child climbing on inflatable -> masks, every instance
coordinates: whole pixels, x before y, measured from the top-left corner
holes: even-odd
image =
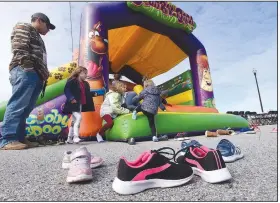
[[[100,130],[96,137],[98,142],[104,142],[103,137],[105,134],[106,130],[110,129],[112,128],[114,124],[113,119],[117,117],[119,115],[126,114],[130,113],[129,109],[122,107],[122,95],[126,92],[126,88],[125,84],[120,81],[115,81],[112,85],[111,90],[105,95],[105,99],[101,106],[100,112],[100,116],[106,121],[106,123]]]
[[[79,137],[79,130],[82,117],[81,112],[95,111],[94,105],[92,97],[97,96],[96,93],[91,93],[89,83],[85,80],[87,76],[87,68],[80,66],[76,68],[68,80],[66,84],[64,89],[64,93],[66,97],[66,102],[63,108],[63,113],[68,114],[72,114],[72,119],[71,126],[69,129],[68,137],[66,143],[71,144],[78,143],[82,140]]]
[[[137,115],[137,111],[138,112],[142,111],[145,116],[147,116],[150,128],[151,128],[152,135],[152,139],[155,143],[156,142],[163,140],[168,140],[168,138],[166,135],[159,137],[157,134],[157,132],[155,124],[155,115],[156,115],[158,111],[158,107],[160,107],[164,112],[165,108],[162,104],[162,102],[161,91],[155,85],[153,81],[151,80],[145,80],[144,83],[144,90],[137,96],[132,99],[134,103],[143,99],[143,100],[142,104],[138,105],[136,109],[134,110],[132,115],[133,119],[136,119]]]

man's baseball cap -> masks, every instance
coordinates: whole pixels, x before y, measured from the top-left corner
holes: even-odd
[[[47,25],[49,29],[54,30],[56,27],[52,24],[51,24],[49,19],[45,14],[41,13],[36,13],[32,15],[31,18],[31,19],[36,18],[38,18],[44,21]]]

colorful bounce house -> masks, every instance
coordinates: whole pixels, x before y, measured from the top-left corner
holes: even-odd
[[[172,106],[166,106],[167,112],[159,112],[156,118],[157,130],[159,134],[175,134],[180,132],[197,133],[203,134],[207,130],[215,130],[229,127],[233,129],[248,127],[248,122],[244,118],[235,115],[218,113],[215,104],[211,75],[205,48],[202,44],[191,32],[197,27],[192,17],[169,2],[134,1],[136,2],[110,2],[88,3],[82,12],[78,64],[88,68],[88,81],[93,92],[97,92],[99,96],[93,98],[97,111],[82,113],[82,121],[80,131],[80,136],[85,139],[93,139],[103,124],[99,114],[100,107],[104,99],[104,95],[109,89],[109,74],[119,73],[131,80],[133,83],[127,82],[129,91],[141,92],[143,77],[152,78],[166,72],[188,57],[191,69],[159,86],[160,90],[168,90],[167,100]],[[58,135],[67,135],[70,116],[62,114],[61,110],[65,102],[63,91],[67,79],[76,66],[76,62],[72,62],[56,69],[52,70],[44,98],[37,101],[37,105],[26,122],[26,132],[28,136],[37,136],[44,135],[56,139]],[[140,113],[137,120],[133,120],[131,114],[123,115],[116,118],[113,128],[105,133],[107,140],[116,141],[124,141],[133,137],[137,139],[148,137],[151,133],[146,116]],[[6,103],[1,103],[0,108],[0,121],[2,121],[5,110]]]

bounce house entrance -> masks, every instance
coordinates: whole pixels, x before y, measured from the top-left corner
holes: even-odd
[[[142,75],[152,78],[163,73],[167,72],[183,60],[188,57],[174,42],[167,37],[163,35],[153,32],[141,27],[133,25],[128,27],[113,29],[108,31],[109,38],[108,39],[110,45],[109,48],[109,59],[111,62],[111,68],[113,72],[119,72],[124,65],[128,65]]]

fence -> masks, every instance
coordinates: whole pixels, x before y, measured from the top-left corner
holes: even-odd
[[[258,114],[255,112],[245,111],[247,112],[241,111],[228,111],[227,114],[232,114],[240,116],[248,120],[249,123],[253,125],[259,125],[257,126],[266,125],[271,125],[278,124],[278,111],[269,111],[268,113],[264,113]]]

